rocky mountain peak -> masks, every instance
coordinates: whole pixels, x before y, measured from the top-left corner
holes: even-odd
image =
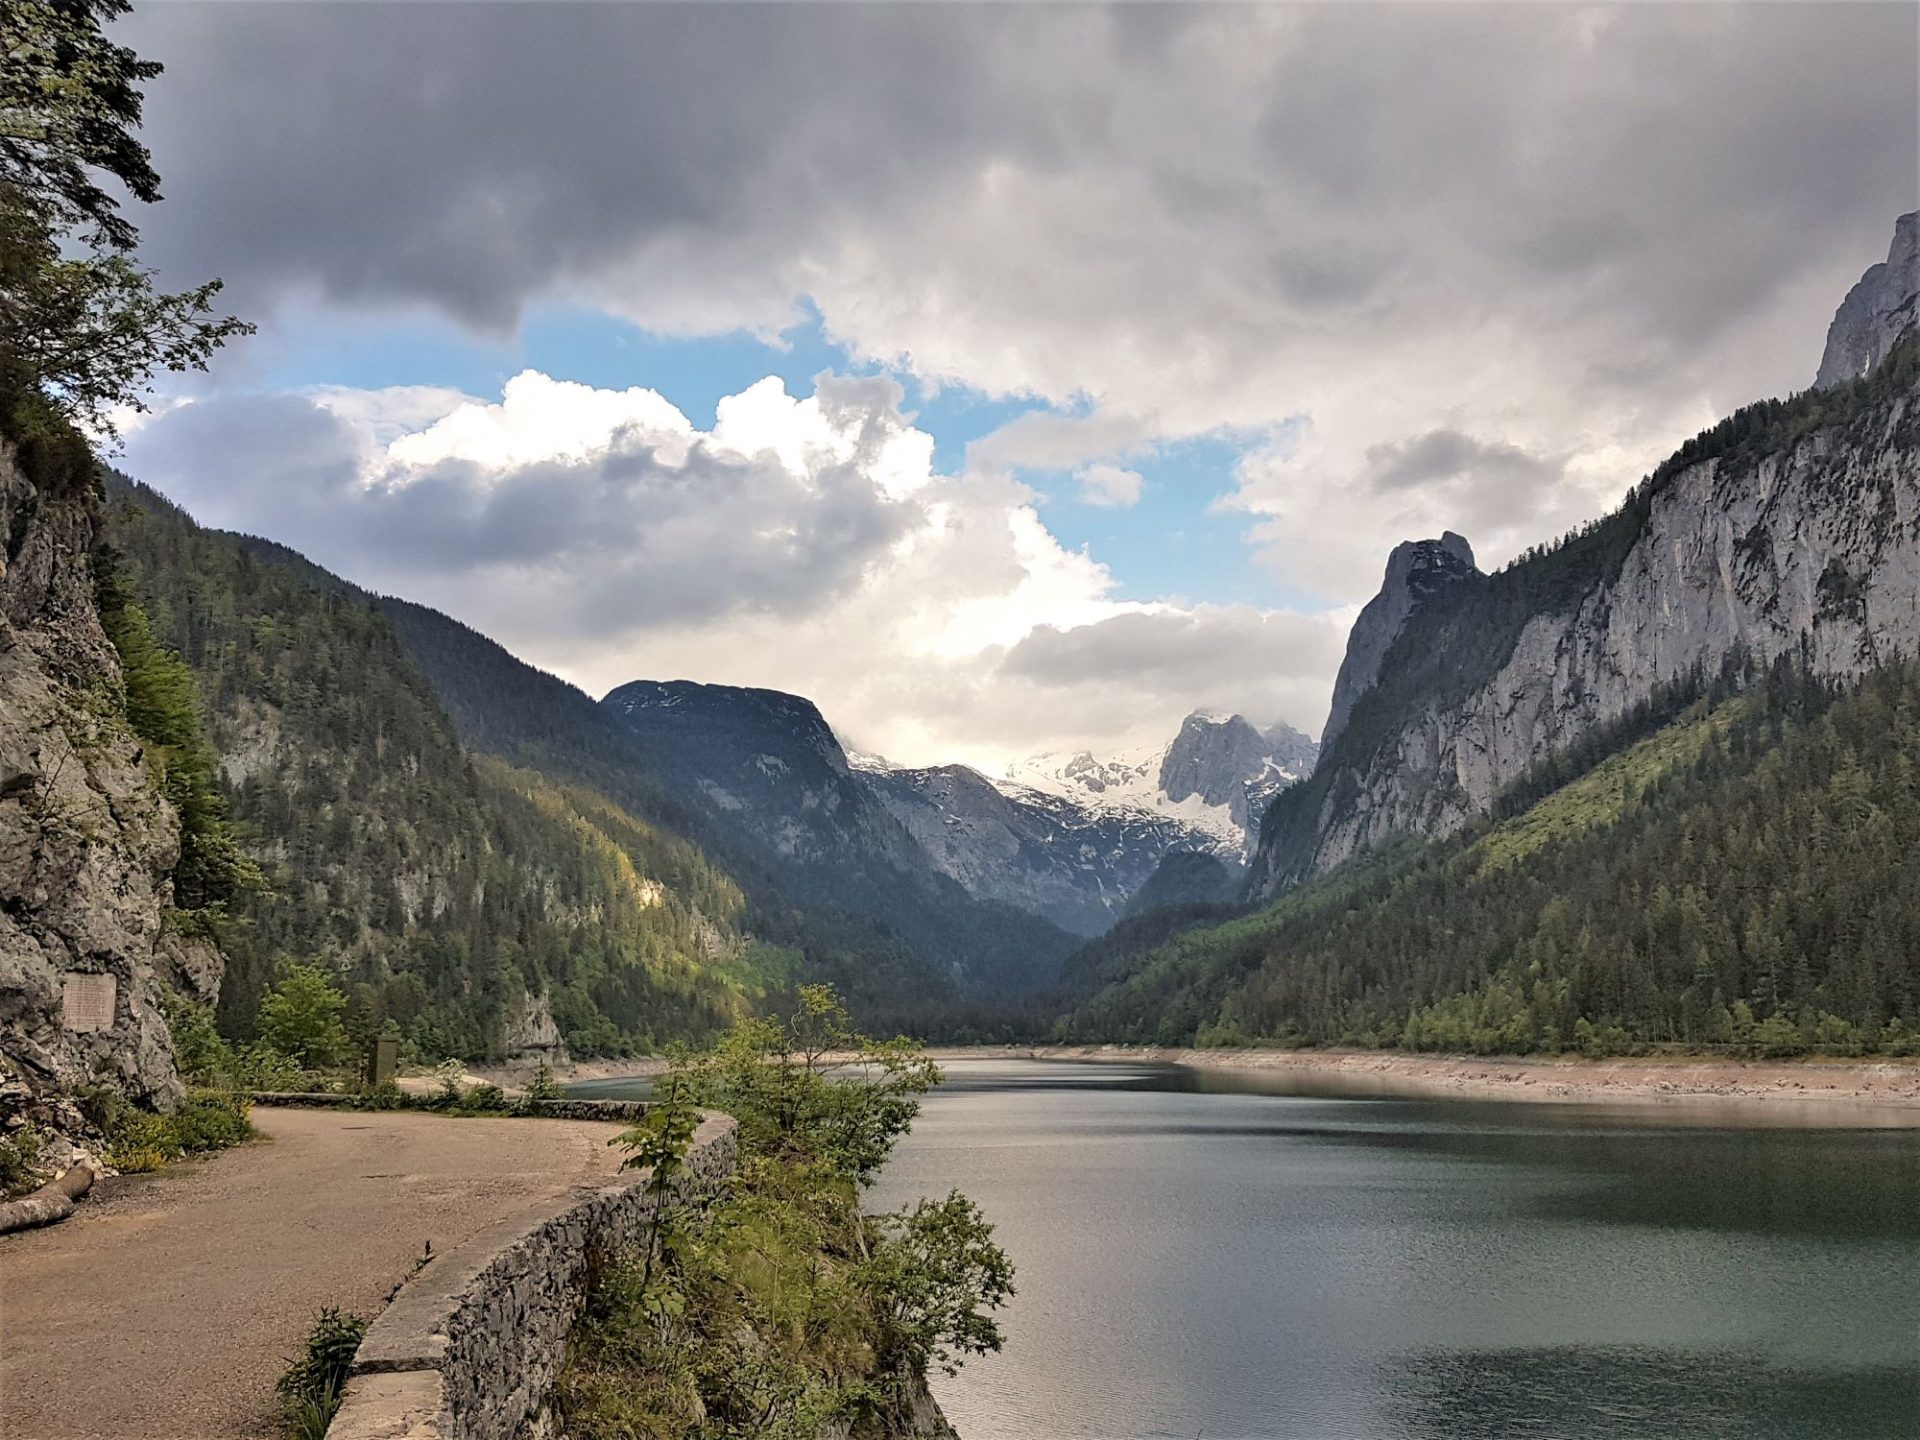
[[[629,728],[657,734],[696,730],[709,740],[725,739],[736,745],[757,744],[777,756],[793,745],[812,751],[841,773],[849,769],[846,753],[816,705],[804,697],[768,689],[673,681],[638,680],[614,689],[600,703],[624,719]]]
[[[1221,718],[1198,712],[1188,715],[1162,761],[1159,774],[1160,789],[1174,803],[1198,794],[1209,805],[1230,804],[1248,777],[1260,773],[1269,755],[1265,737],[1242,716],[1236,714]]]
[[[1310,772],[1319,748],[1297,731],[1283,724],[1264,734],[1238,713],[1223,717],[1203,712],[1190,713],[1161,761],[1158,776],[1160,794],[1175,805],[1194,797],[1207,807],[1225,807],[1234,824],[1250,833],[1266,803],[1278,789]]]
[[[1357,617],[1334,689],[1330,713],[1319,743],[1323,751],[1342,729],[1360,695],[1375,683],[1386,653],[1414,609],[1479,573],[1469,541],[1455,532],[1445,531],[1439,538],[1404,541],[1391,551],[1381,588]]]
[[[1886,261],[1869,267],[1840,304],[1831,324],[1815,384],[1816,388],[1834,387],[1868,374],[1920,317],[1920,210],[1899,216]]]

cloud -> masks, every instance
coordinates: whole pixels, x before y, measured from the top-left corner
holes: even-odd
[[[501,331],[531,302],[597,305],[662,332],[779,331],[811,305],[849,350],[934,381],[1052,404],[974,445],[974,465],[1081,467],[1224,428],[1310,424],[1314,474],[1275,463],[1286,443],[1264,446],[1236,499],[1270,561],[1339,602],[1359,595],[1348,551],[1377,552],[1429,511],[1491,512],[1498,534],[1471,536],[1493,561],[1539,538],[1451,479],[1373,487],[1369,455],[1445,431],[1550,460],[1524,518],[1555,525],[1607,505],[1684,436],[1746,400],[1807,383],[1833,306],[1915,200],[1918,14],[1908,6],[533,7],[176,4],[143,8],[122,28],[170,67],[152,93],[148,133],[171,197],[148,221],[149,252],[173,276],[226,275],[243,307],[426,308]],[[1299,484],[1342,493],[1303,505]]]
[[[1140,500],[1144,481],[1139,472],[1107,463],[1096,463],[1080,470],[1073,476],[1080,489],[1080,497],[1084,503],[1098,507],[1117,508],[1131,507]]]
[[[498,624],[588,635],[613,633],[637,616],[652,624],[716,620],[760,608],[806,613],[857,583],[864,567],[922,519],[909,496],[928,455],[890,402],[852,414],[827,394],[797,401],[772,380],[724,402],[713,432],[699,433],[677,409],[650,390],[605,391],[525,372],[508,381],[498,403],[442,395],[440,412],[423,425],[420,392],[344,392],[215,398],[177,407],[135,432],[128,464],[209,523],[271,534],[370,585],[408,594],[438,586]],[[512,615],[536,597],[543,609],[537,622]]]
[[[825,377],[803,398],[770,381],[728,398],[704,431],[653,394],[520,376],[495,400],[434,388],[205,399],[151,417],[129,444],[143,471],[208,519],[271,533],[358,577],[441,605],[595,688],[646,673],[779,685],[818,696],[858,743],[906,758],[962,758],[1152,734],[1198,702],[1318,726],[1338,618],[1122,603],[1098,558],[1059,546],[1015,476],[1025,466],[1110,476],[1189,437],[1233,435],[1245,446],[1226,505],[1289,590],[1347,607],[1367,596],[1394,541],[1459,529],[1488,566],[1609,506],[1677,442],[1743,402],[1809,382],[1831,310],[1915,200],[1920,13],[1908,6],[470,6],[143,6],[117,29],[170,68],[151,89],[146,132],[170,197],[146,218],[146,254],[174,284],[222,274],[238,309],[266,323],[441,316],[503,336],[530,305],[590,306],[663,333],[778,332],[809,314],[858,361],[1043,407],[974,442],[961,475],[939,475],[891,380]]]
[[[904,761],[966,760],[990,768],[1036,750],[1162,738],[1198,700],[1316,720],[1338,656],[1335,621],[1266,616],[1250,608],[1182,610],[1117,601],[1106,568],[1050,535],[1023,486],[996,474],[951,476],[933,471],[931,438],[904,419],[894,382],[823,375],[803,398],[769,378],[719,402],[714,427],[703,431],[652,390],[588,388],[528,370],[507,381],[498,400],[421,389],[224,396],[177,405],[131,434],[125,465],[209,524],[277,538],[362,585],[436,605],[597,693],[639,676],[767,685],[813,696],[854,742]]]

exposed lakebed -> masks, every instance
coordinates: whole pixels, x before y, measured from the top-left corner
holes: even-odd
[[[1496,1437],[1907,1440],[1920,1433],[1920,1131],[1827,1125],[1814,1130],[1760,1122],[1759,1112],[1318,1096],[1301,1077],[1211,1073],[1176,1066],[998,1060],[955,1060],[872,1196],[879,1208],[958,1186],[984,1205],[1019,1268],[1019,1293],[1004,1321],[1008,1347],[934,1387],[965,1440],[1346,1440],[1492,1440]]]

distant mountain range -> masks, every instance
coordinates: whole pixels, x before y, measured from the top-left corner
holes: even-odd
[[[1083,754],[1057,764],[1043,758],[1018,766],[1012,778],[992,779],[962,765],[902,769],[870,755],[850,759],[817,707],[805,699],[780,692],[684,682],[635,681],[611,692],[601,704],[651,750],[654,767],[784,865],[805,869],[844,902],[914,931],[912,923],[891,912],[892,896],[850,893],[829,877],[896,875],[929,869],[982,904],[1029,914],[1074,935],[1096,936],[1118,920],[1170,851],[1218,853],[1238,869],[1252,846],[1251,826],[1273,794],[1310,770],[1315,745],[1284,725],[1264,735],[1240,717],[1190,716],[1168,747],[1136,759],[1101,762]]]

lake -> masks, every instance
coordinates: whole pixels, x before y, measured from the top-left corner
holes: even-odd
[[[960,1187],[984,1206],[1018,1268],[1018,1295],[1002,1318],[1007,1345],[933,1387],[964,1440],[1720,1440],[1916,1440],[1920,1435],[1920,1131],[1789,1126],[1757,1107],[1664,1108],[1353,1097],[1301,1073],[1213,1072],[1168,1065],[985,1059],[953,1061],[870,1197],[875,1209]],[[574,1093],[636,1093],[631,1082],[607,1082]]]
[[[1002,1354],[975,1360],[935,1390],[965,1440],[1405,1440],[1534,1437],[1893,1440],[1920,1437],[1920,1133],[1885,1129],[1689,1128],[1671,1111],[1300,1094],[1301,1078],[1203,1072],[1170,1066],[983,1060],[953,1062],[873,1194],[878,1207],[960,1187],[984,1206],[1020,1270]]]

